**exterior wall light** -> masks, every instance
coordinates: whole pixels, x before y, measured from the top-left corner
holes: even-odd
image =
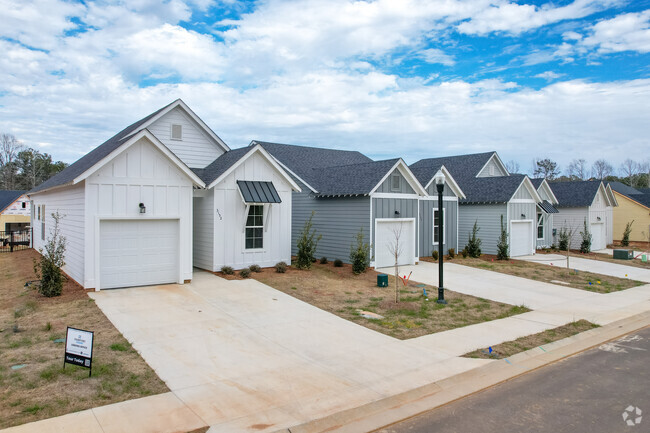
[[[526,215],[522,213],[521,216],[522,219],[525,219],[526,217]]]
[[[597,217],[597,221],[601,221],[601,217]]]
[[[399,210],[395,210],[394,214],[397,216],[401,215],[400,214],[400,211]]]
[[[140,214],[145,214],[146,212],[146,208],[144,204],[143,203],[139,203],[139,210]]]

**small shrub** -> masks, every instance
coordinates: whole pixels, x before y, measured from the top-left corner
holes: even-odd
[[[626,223],[621,242],[622,247],[623,246],[629,246],[629,239],[632,229],[632,225],[634,221],[634,220],[631,221]]]
[[[328,262],[328,261],[327,257],[323,257],[320,259],[320,263],[323,264],[327,264]]]
[[[279,273],[285,273],[287,269],[287,264],[283,261],[276,263],[275,268],[276,272]]]
[[[232,275],[234,274],[234,270],[232,267],[228,266],[224,266],[221,268],[221,272],[225,275]]]
[[[558,235],[559,237],[558,243],[558,247],[560,251],[567,251],[569,247],[569,243],[570,237],[568,230],[566,227],[562,227],[564,228],[561,228]]]
[[[260,266],[256,264],[254,264],[249,267],[250,272],[254,272],[258,273],[262,272],[262,270]]]
[[[357,275],[363,272],[368,268],[370,260],[370,247],[369,243],[364,242],[363,229],[362,227],[356,236],[356,246],[353,242],[351,249],[350,257],[352,264],[353,273]]]
[[[463,258],[467,258],[468,256],[467,248],[463,248],[463,250],[461,250],[461,254]]]
[[[468,242],[466,246],[467,253],[470,257],[475,258],[479,258],[481,254],[481,248],[480,248],[482,241],[477,235],[480,229],[476,220],[473,226],[472,232],[468,239]]]
[[[312,230],[313,223],[311,222],[316,212],[312,211],[310,218],[305,223],[297,243],[297,248],[298,250],[297,254],[296,267],[299,269],[307,269],[311,268],[311,264],[315,261],[314,255],[319,241],[322,237],[322,235],[316,236],[316,229]]]
[[[342,260],[338,259],[335,259],[334,262],[334,266],[337,267],[342,267],[343,265],[343,264]]]
[[[454,248],[449,248],[448,251],[449,258],[452,259],[456,257],[456,253]]]
[[[47,331],[51,331],[52,327],[52,326],[51,322],[48,321],[45,326],[44,329],[47,333]]]
[[[509,260],[509,255],[508,234],[505,227],[503,223],[503,215],[501,215],[501,221],[500,219],[501,229],[500,234],[497,245],[497,260]]]
[[[439,257],[439,252],[437,250],[433,250],[432,252],[432,256],[433,260],[437,261]]]
[[[240,270],[239,275],[243,278],[249,278],[251,274],[251,270],[249,268],[245,268]]]
[[[582,239],[580,247],[580,252],[583,253],[588,253],[592,250],[591,249],[592,236],[588,229],[586,218],[584,220],[584,227],[583,231],[580,232]]]
[[[38,249],[41,255],[40,260],[34,259],[34,270],[37,277],[41,281],[38,290],[41,295],[48,297],[60,296],[62,292],[64,281],[64,277],[61,269],[65,264],[66,238],[60,234],[60,221],[64,216],[57,212],[50,214],[54,220],[54,224],[50,232],[50,236],[45,244],[44,249]]]

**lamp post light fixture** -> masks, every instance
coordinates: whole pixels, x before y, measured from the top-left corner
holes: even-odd
[[[444,220],[443,215],[443,196],[445,177],[443,173],[439,172],[433,177],[435,182],[438,194],[438,244],[439,252],[438,256],[439,264],[439,275],[438,296],[437,303],[443,304],[447,303],[444,298],[443,273],[443,238],[444,229],[443,225]]]

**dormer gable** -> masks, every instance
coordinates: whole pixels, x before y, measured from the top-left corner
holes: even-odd
[[[495,151],[493,154],[479,172],[476,177],[490,177],[509,176],[509,172]]]

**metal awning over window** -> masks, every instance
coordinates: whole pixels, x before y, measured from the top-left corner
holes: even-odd
[[[243,199],[245,203],[249,204],[252,203],[260,204],[269,203],[281,203],[281,200],[272,182],[252,181],[244,181],[238,180],[237,183]]]
[[[551,204],[546,200],[545,200],[540,203],[538,203],[538,205],[544,213],[550,214],[555,213],[559,213],[559,211]]]

